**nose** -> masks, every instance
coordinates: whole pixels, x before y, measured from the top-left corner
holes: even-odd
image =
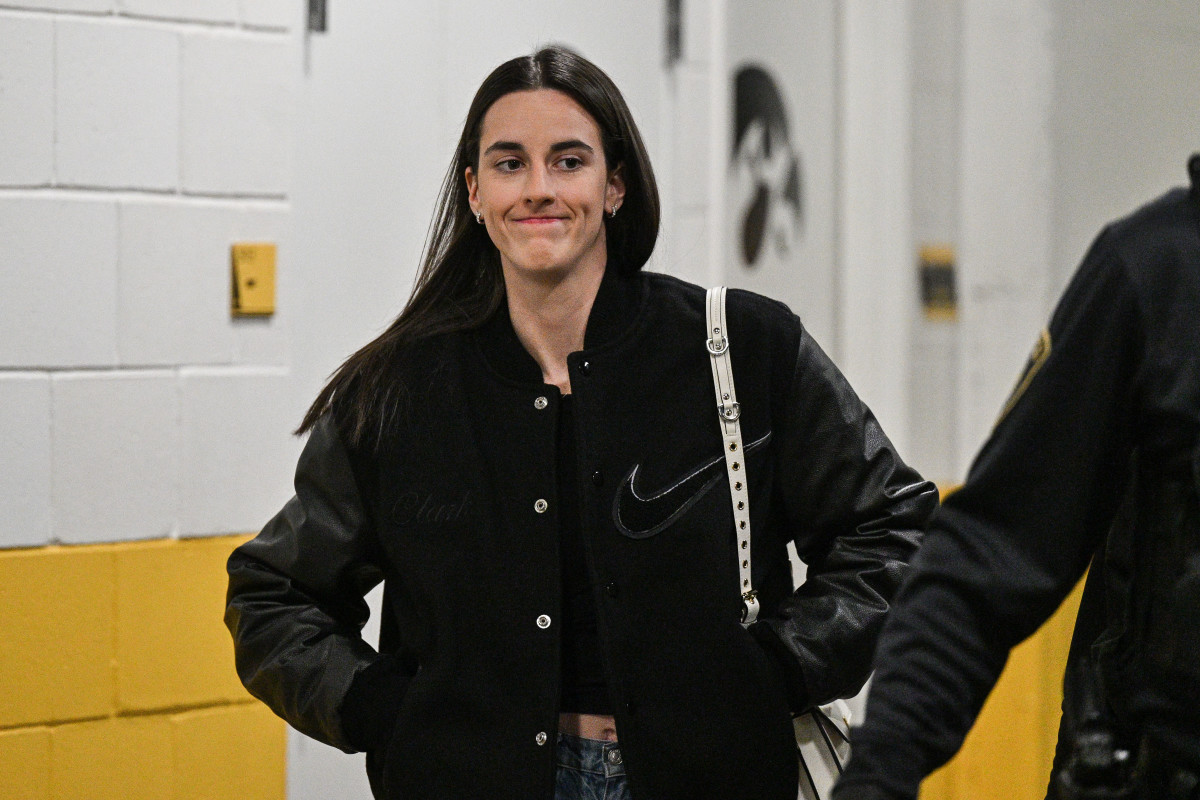
[[[527,177],[524,187],[524,201],[528,204],[536,206],[548,204],[553,201],[555,195],[552,177],[545,165],[535,163],[527,172]]]

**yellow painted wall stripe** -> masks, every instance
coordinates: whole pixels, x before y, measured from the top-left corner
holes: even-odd
[[[222,624],[227,554],[247,537],[218,537],[0,551],[0,796],[8,800],[214,800],[218,798],[284,799],[286,781],[286,730],[284,724],[245,692],[236,679],[230,639]]]
[[[245,693],[235,678],[230,641],[221,621],[225,586],[224,559],[246,536],[0,551],[0,761],[0,796],[9,800],[196,800],[228,797],[284,800],[286,779],[286,733],[284,724]],[[1061,704],[1061,677],[1082,587],[1078,587],[1051,620],[1016,650],[959,755],[922,785],[921,800],[981,800],[1041,796],[1049,776]]]

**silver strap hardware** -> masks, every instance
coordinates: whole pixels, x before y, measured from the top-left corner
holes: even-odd
[[[729,349],[729,342],[725,310],[726,287],[714,287],[707,292],[706,309],[708,332],[706,347],[709,353],[723,442],[723,448],[727,469],[735,527],[739,565],[740,594],[743,601],[742,624],[749,627],[756,619],[760,608],[751,578],[751,558],[749,501],[740,424],[740,406],[737,401]]]

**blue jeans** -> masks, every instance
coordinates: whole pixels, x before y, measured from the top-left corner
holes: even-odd
[[[559,733],[557,745],[557,771],[555,800],[631,800],[628,788],[619,743],[594,740]]]

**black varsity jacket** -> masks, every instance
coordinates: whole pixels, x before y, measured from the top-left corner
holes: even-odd
[[[743,629],[733,522],[705,338],[704,290],[667,276],[643,273],[621,278],[610,268],[593,306],[583,350],[568,357],[575,406],[581,524],[596,596],[603,653],[630,789],[637,800],[795,800],[798,778],[789,711],[856,693],[867,677],[876,636],[936,499],[935,488],[902,462],[870,413],[792,313],[779,303],[739,290],[728,295],[728,325],[744,435],[752,528],[753,577],[762,608],[759,623]],[[345,750],[366,750],[373,788],[378,799],[552,798],[559,689],[560,605],[555,434],[560,395],[517,341],[504,306],[482,328],[423,340],[394,369],[407,394],[382,447],[372,453],[349,450],[328,418],[314,429],[298,465],[295,496],[258,536],[232,554],[226,620],[234,638],[239,674],[249,690],[302,732]],[[359,636],[367,614],[363,594],[385,581],[380,653]],[[794,590],[786,546],[791,541],[809,568],[807,582]]]

